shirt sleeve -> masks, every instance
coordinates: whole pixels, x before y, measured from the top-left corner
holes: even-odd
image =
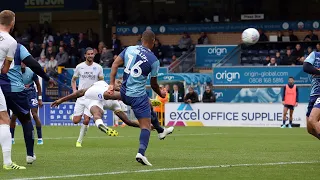
[[[34,73],[33,74],[32,80],[35,82],[39,80],[38,76]]]
[[[17,41],[15,40],[10,44],[9,49],[7,53],[6,58],[7,60],[11,61],[15,58],[14,57],[17,47]]]
[[[75,70],[74,68],[74,72],[73,76],[75,77],[79,77],[80,72],[79,71],[80,67],[79,69],[79,66],[76,66]]]
[[[158,73],[160,65],[159,60],[155,61],[151,66],[151,77],[157,77],[158,75]]]
[[[126,47],[119,55],[124,61],[124,59],[125,53],[127,49]]]
[[[22,45],[20,47],[20,59],[23,60],[27,57],[31,55],[27,49]]]
[[[304,62],[307,62],[313,65],[315,61],[315,53],[313,52],[311,52],[307,58],[306,58]]]

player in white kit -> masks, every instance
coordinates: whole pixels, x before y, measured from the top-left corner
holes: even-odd
[[[25,167],[19,166],[12,162],[11,157],[11,151],[12,147],[11,138],[10,128],[9,123],[10,125],[10,119],[8,114],[7,109],[5,98],[2,89],[7,88],[11,88],[10,83],[5,80],[11,64],[14,58],[15,53],[17,48],[17,43],[15,39],[9,34],[13,29],[15,24],[15,13],[9,10],[5,10],[0,13],[0,65],[1,69],[0,84],[1,88],[0,89],[0,144],[2,148],[3,158],[3,169],[7,170],[18,169],[26,169]]]
[[[76,84],[76,80],[79,79],[79,83],[78,90],[80,90],[88,88],[94,83],[100,80],[104,80],[103,70],[102,66],[94,62],[93,61],[94,57],[94,53],[92,48],[87,48],[85,52],[85,56],[86,60],[76,66],[72,80],[72,86],[73,92],[77,92]],[[86,108],[86,103],[87,105],[88,101],[86,101],[85,97],[81,97],[77,99],[77,100],[74,107],[74,112],[72,120],[75,124],[79,123],[81,120],[82,116],[84,116],[84,119],[82,127],[81,126],[79,137],[76,143],[76,147],[82,147],[82,141],[88,129],[88,125],[90,120],[91,115],[90,111]]]

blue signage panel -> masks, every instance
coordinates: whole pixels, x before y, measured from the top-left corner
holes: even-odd
[[[34,11],[46,11],[65,10],[81,10],[92,9],[93,5],[93,1],[91,0],[15,0],[13,1],[0,1],[0,10],[9,9],[17,12]]]
[[[196,48],[196,67],[212,67],[212,64],[217,63],[222,59],[229,53],[238,46],[234,45],[197,45]]]
[[[319,29],[319,21],[278,21],[274,22],[248,22],[226,23],[216,23],[208,24],[210,23],[202,24],[188,24],[166,25],[154,25],[146,26],[148,25],[140,26],[116,26],[116,33],[120,35],[140,34],[147,29],[151,29],[153,31],[157,34],[177,34],[185,32],[195,33],[204,32],[240,32],[249,27],[260,29],[260,28],[269,31],[287,30],[289,29],[298,30]]]
[[[295,80],[295,84],[300,85],[307,85],[311,83],[310,79],[308,74],[304,73],[301,66],[278,66],[274,67],[213,67],[213,85],[216,86],[269,86],[282,85],[288,83],[288,78],[292,76]]]

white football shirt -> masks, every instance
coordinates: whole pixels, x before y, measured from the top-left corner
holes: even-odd
[[[0,65],[1,69],[3,65],[5,59],[12,60],[14,59],[14,57],[17,47],[17,41],[7,32],[2,32],[1,30],[0,35]]]
[[[103,73],[103,69],[102,66],[94,62],[93,63],[93,64],[89,66],[84,62],[83,62],[79,64],[75,68],[73,77],[74,76],[79,78],[79,83],[78,90],[88,88],[93,84],[98,81],[99,81],[99,77],[104,77]]]

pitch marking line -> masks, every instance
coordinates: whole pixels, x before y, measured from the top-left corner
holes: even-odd
[[[124,174],[141,173],[157,172],[172,171],[193,170],[200,169],[215,169],[220,168],[241,167],[262,166],[270,166],[283,165],[304,164],[311,164],[320,163],[320,161],[308,161],[302,162],[304,161],[300,162],[284,162],[266,163],[246,164],[223,165],[203,166],[191,167],[187,167],[167,168],[151,169],[147,170],[143,170],[123,171],[118,171],[101,173],[83,174],[66,175],[56,176],[44,176],[36,177],[24,178],[10,179],[13,180],[33,180],[52,179],[68,178],[85,177],[97,176],[112,175]]]

